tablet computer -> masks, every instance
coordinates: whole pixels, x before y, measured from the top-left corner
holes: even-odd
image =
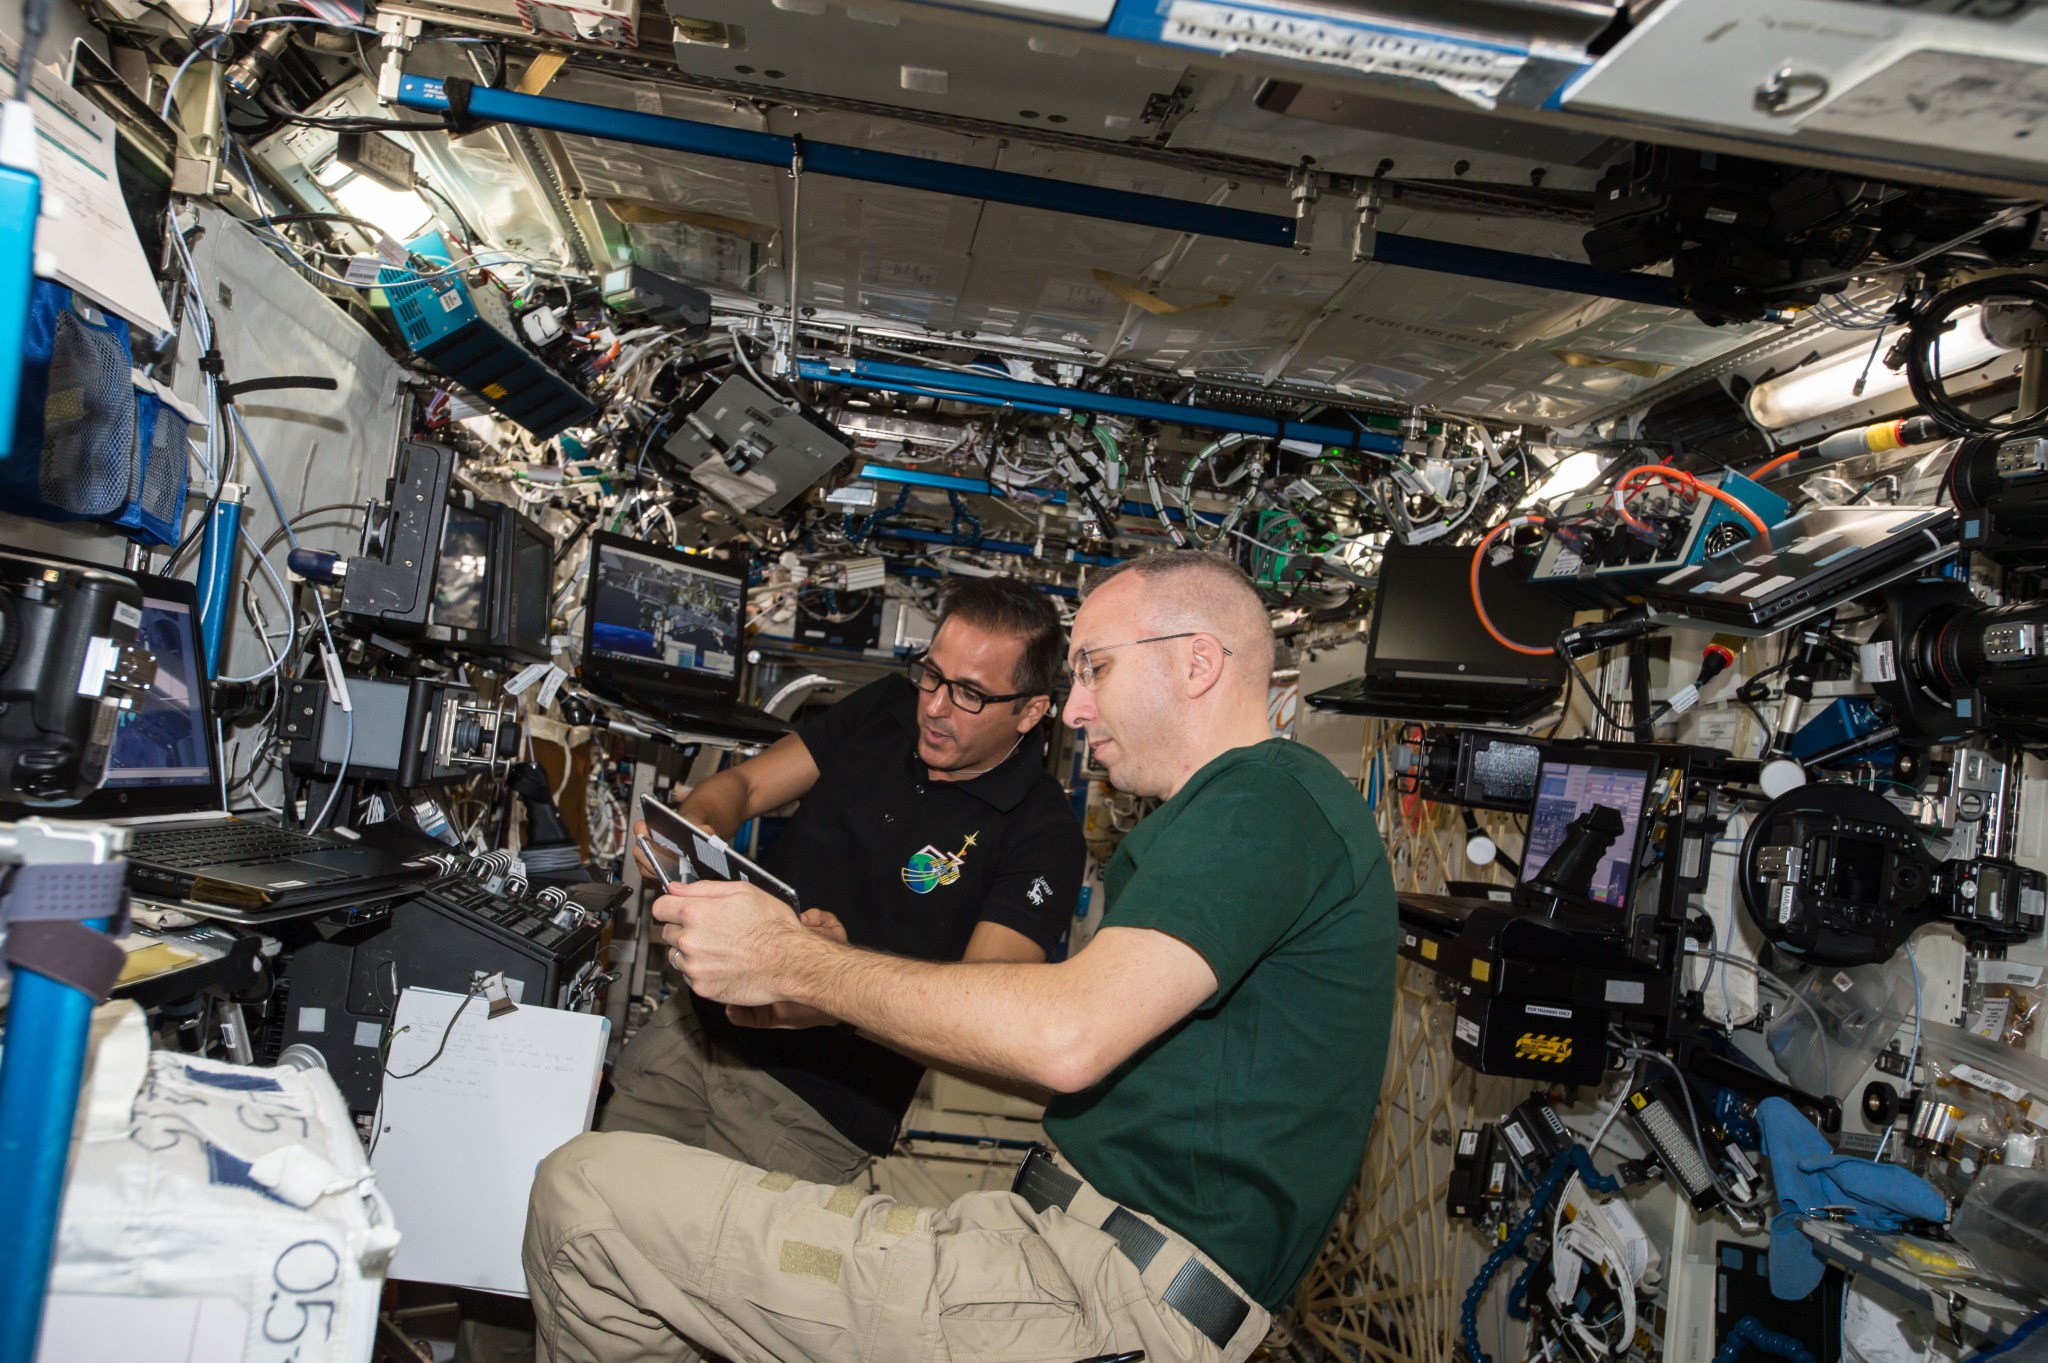
[[[643,850],[661,874],[673,882],[686,883],[698,879],[736,881],[753,884],[786,903],[795,912],[801,912],[801,901],[794,889],[728,845],[714,833],[694,825],[652,795],[643,795],[639,801],[640,814],[648,830]]]

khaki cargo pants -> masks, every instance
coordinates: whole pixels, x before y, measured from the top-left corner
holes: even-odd
[[[626,1045],[612,1073],[614,1092],[596,1122],[597,1131],[639,1132],[661,1136],[770,1169],[793,1173],[809,1181],[849,1182],[865,1171],[872,1157],[785,1086],[708,1039],[685,990],[676,990]]]
[[[1265,1336],[1269,1316],[1255,1304],[1221,1348],[1159,1297],[1196,1250],[1170,1233],[1143,1273],[1087,1215],[1112,1206],[1085,1187],[1068,1212],[1037,1212],[1007,1191],[968,1194],[944,1208],[916,1207],[853,1187],[806,1182],[675,1143],[630,1133],[593,1133],[574,1139],[542,1162],[532,1191],[523,1259],[538,1325],[540,1363],[684,1363],[709,1352],[740,1363],[1068,1363],[1104,1354],[1142,1348],[1149,1363],[1240,1363]]]

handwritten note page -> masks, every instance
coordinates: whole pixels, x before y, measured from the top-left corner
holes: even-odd
[[[404,1238],[393,1262],[392,1277],[525,1295],[519,1255],[534,1168],[548,1153],[589,1127],[610,1024],[603,1017],[526,1005],[492,1020],[486,1000],[408,987],[399,1000],[372,1160]]]

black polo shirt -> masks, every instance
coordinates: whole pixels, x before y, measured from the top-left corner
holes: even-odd
[[[853,944],[926,960],[958,961],[978,923],[988,920],[1012,929],[1051,951],[1076,910],[1085,851],[1081,829],[1058,784],[1042,770],[1043,738],[1034,730],[1000,765],[978,778],[934,781],[917,754],[917,690],[899,675],[870,684],[835,704],[799,732],[820,776],[761,862],[797,889],[805,904],[829,910],[841,919]],[[729,1049],[786,1085],[865,1150],[886,1154],[923,1074],[921,1063],[841,1029],[764,1030],[736,1026],[720,1006],[700,999],[695,1004],[707,1031]]]

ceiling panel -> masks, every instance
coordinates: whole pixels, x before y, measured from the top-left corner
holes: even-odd
[[[1762,328],[1708,328],[1683,313],[1530,287],[1354,262],[1340,251],[1297,252],[815,175],[803,178],[797,248],[800,301],[827,317],[863,316],[910,328],[1030,341],[1099,354],[1115,344],[1116,360],[1162,370],[1290,378],[1394,403],[1435,405],[1506,419],[1564,423],[1654,384],[1668,366],[1691,366],[1751,340]],[[782,236],[792,185],[787,171],[564,137],[571,168],[592,198],[656,206],[679,220],[628,226],[638,259],[782,308]],[[1269,212],[1287,212],[1284,189],[1069,148],[1049,148],[848,112],[799,113],[571,69],[548,93],[579,99],[1054,178]],[[1560,259],[1581,259],[1577,224],[1394,206],[1381,212],[1380,230]],[[737,220],[723,232],[707,215]]]

